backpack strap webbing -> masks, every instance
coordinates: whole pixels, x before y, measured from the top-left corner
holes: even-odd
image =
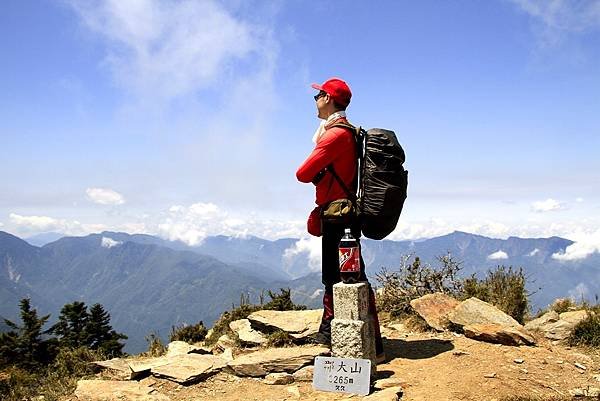
[[[336,123],[328,127],[329,128],[337,127],[349,129],[353,134],[357,145],[356,154],[358,163],[357,168],[357,172],[360,174],[363,161],[363,156],[360,150],[363,140],[361,135],[362,127],[358,126],[358,127],[351,125],[353,124],[340,122],[341,123]],[[326,169],[331,172],[336,180],[349,197],[355,204],[358,198],[357,195],[351,192],[335,171],[331,163]],[[357,179],[355,180],[359,181],[360,179],[357,173]],[[357,187],[361,188],[360,185],[357,181]]]
[[[356,194],[352,193],[345,184],[335,171],[333,164],[330,164],[326,169],[331,172],[333,176],[336,180],[338,183],[346,193],[348,197],[352,202],[356,204],[357,198]]]

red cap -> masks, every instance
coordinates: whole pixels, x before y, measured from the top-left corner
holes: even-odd
[[[334,99],[335,102],[345,107],[350,103],[351,98],[352,94],[350,89],[346,82],[338,78],[330,78],[321,85],[315,84],[311,84],[312,88],[323,91],[330,95],[330,97]]]

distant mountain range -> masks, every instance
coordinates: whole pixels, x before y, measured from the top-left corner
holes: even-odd
[[[308,254],[296,247],[297,239],[266,240],[254,237],[236,238],[221,236],[209,237],[200,246],[190,247],[181,242],[165,240],[154,236],[107,232],[80,237],[65,237],[52,241],[52,236],[36,238],[44,246],[35,246],[11,234],[0,231],[0,315],[18,322],[18,303],[21,298],[29,296],[40,314],[51,314],[55,320],[63,304],[79,300],[89,305],[99,302],[111,313],[113,328],[130,336],[125,351],[140,352],[147,346],[144,337],[153,331],[165,338],[173,325],[203,321],[209,327],[223,311],[239,304],[241,293],[248,294],[256,302],[260,291],[291,287],[294,301],[313,307],[319,307],[321,290],[320,273],[311,270]],[[437,264],[436,257],[450,252],[456,259],[463,262],[462,274],[484,276],[485,272],[499,264],[523,267],[529,279],[529,290],[536,291],[531,297],[533,312],[559,297],[600,294],[600,257],[597,253],[576,261],[558,261],[551,256],[564,251],[573,241],[557,237],[534,239],[510,238],[505,241],[461,232],[455,232],[444,236],[420,241],[363,241],[363,252],[372,284],[378,284],[373,277],[384,266],[390,270],[398,269],[402,255],[416,255],[426,262]]]

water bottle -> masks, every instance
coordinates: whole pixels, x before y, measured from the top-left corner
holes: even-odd
[[[339,263],[340,277],[344,283],[355,283],[359,281],[360,277],[360,250],[358,242],[351,234],[351,230],[347,228],[344,235],[339,244]]]

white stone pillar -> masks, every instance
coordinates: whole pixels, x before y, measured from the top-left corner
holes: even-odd
[[[368,317],[369,303],[369,287],[367,283],[350,284],[338,283],[333,286],[334,308],[334,318],[331,324],[331,335],[332,353],[333,357],[367,359],[371,360],[371,374],[374,375],[376,371],[376,363],[374,330],[372,320]]]

